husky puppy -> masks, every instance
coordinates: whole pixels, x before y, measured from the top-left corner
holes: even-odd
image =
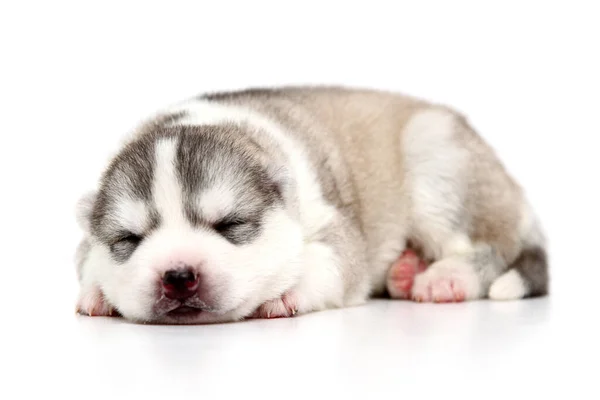
[[[444,106],[392,92],[342,87],[281,87],[208,94],[171,106],[149,117],[129,136],[102,175],[96,192],[84,196],[78,203],[78,220],[85,233],[77,251],[76,261],[80,287],[78,310],[85,315],[119,315],[136,322],[184,324],[233,321],[251,317],[281,317],[361,304],[373,295],[427,302],[461,301],[490,298],[497,301],[547,295],[549,282],[544,233],[520,186],[511,178],[495,154],[459,112]]]

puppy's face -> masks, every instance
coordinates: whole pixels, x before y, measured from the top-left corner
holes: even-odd
[[[300,273],[300,254],[302,250],[302,236],[300,226],[292,217],[284,199],[285,181],[275,170],[268,156],[237,126],[164,127],[128,143],[115,158],[103,176],[97,193],[82,200],[79,217],[87,235],[80,247],[79,274],[81,284],[80,307],[104,310],[113,308],[126,318],[138,321],[165,323],[196,323],[235,320],[249,315],[261,304],[280,295],[297,281]]]

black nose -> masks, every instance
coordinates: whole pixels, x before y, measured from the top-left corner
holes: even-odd
[[[185,299],[194,295],[198,289],[199,280],[198,276],[189,267],[184,269],[169,270],[164,274],[162,282],[163,290],[166,297],[173,299]]]

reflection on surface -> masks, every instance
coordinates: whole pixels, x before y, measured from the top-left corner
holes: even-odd
[[[379,390],[388,393],[392,390],[419,392],[424,388],[444,394],[450,388],[468,388],[473,391],[485,391],[509,372],[512,381],[524,383],[534,367],[538,374],[557,374],[556,363],[547,362],[550,348],[553,359],[561,357],[563,366],[582,352],[572,351],[579,343],[566,344],[570,327],[577,323],[571,308],[557,309],[548,298],[504,303],[484,301],[459,304],[420,304],[398,301],[378,300],[359,307],[315,313],[290,319],[259,320],[217,325],[181,326],[138,325],[116,318],[91,318],[64,314],[45,332],[28,332],[30,345],[20,364],[13,366],[41,377],[38,384],[65,395],[86,393],[86,398],[136,398],[136,394],[151,387],[156,397],[173,398],[173,394],[201,394],[203,398],[222,398],[229,395],[246,396],[249,388],[266,388],[270,391],[300,398],[314,397],[314,389],[320,386],[320,397],[370,398]],[[594,343],[592,329],[578,329],[582,343]]]
[[[459,304],[419,304],[408,302],[379,300],[360,307],[316,313],[290,319],[256,320],[230,324],[195,326],[161,326],[137,325],[119,319],[77,318],[81,346],[81,362],[99,366],[94,375],[104,376],[119,387],[127,387],[132,390],[150,377],[188,385],[201,381],[205,389],[218,391],[231,386],[232,376],[240,384],[256,384],[256,379],[266,379],[276,385],[291,382],[299,375],[309,375],[315,384],[328,381],[333,373],[342,376],[343,380],[361,386],[380,383],[388,379],[409,379],[423,379],[420,374],[428,375],[438,370],[450,377],[462,368],[476,374],[482,366],[513,354],[534,351],[549,320],[550,301],[546,299],[502,303],[485,301]]]

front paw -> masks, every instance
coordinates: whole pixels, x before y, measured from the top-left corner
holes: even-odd
[[[284,294],[281,298],[270,300],[264,303],[252,314],[250,318],[285,318],[295,316],[298,312],[298,302],[297,297],[292,291]]]
[[[76,313],[89,316],[119,316],[119,313],[106,301],[102,292],[98,287],[92,287],[81,291],[76,308]]]

